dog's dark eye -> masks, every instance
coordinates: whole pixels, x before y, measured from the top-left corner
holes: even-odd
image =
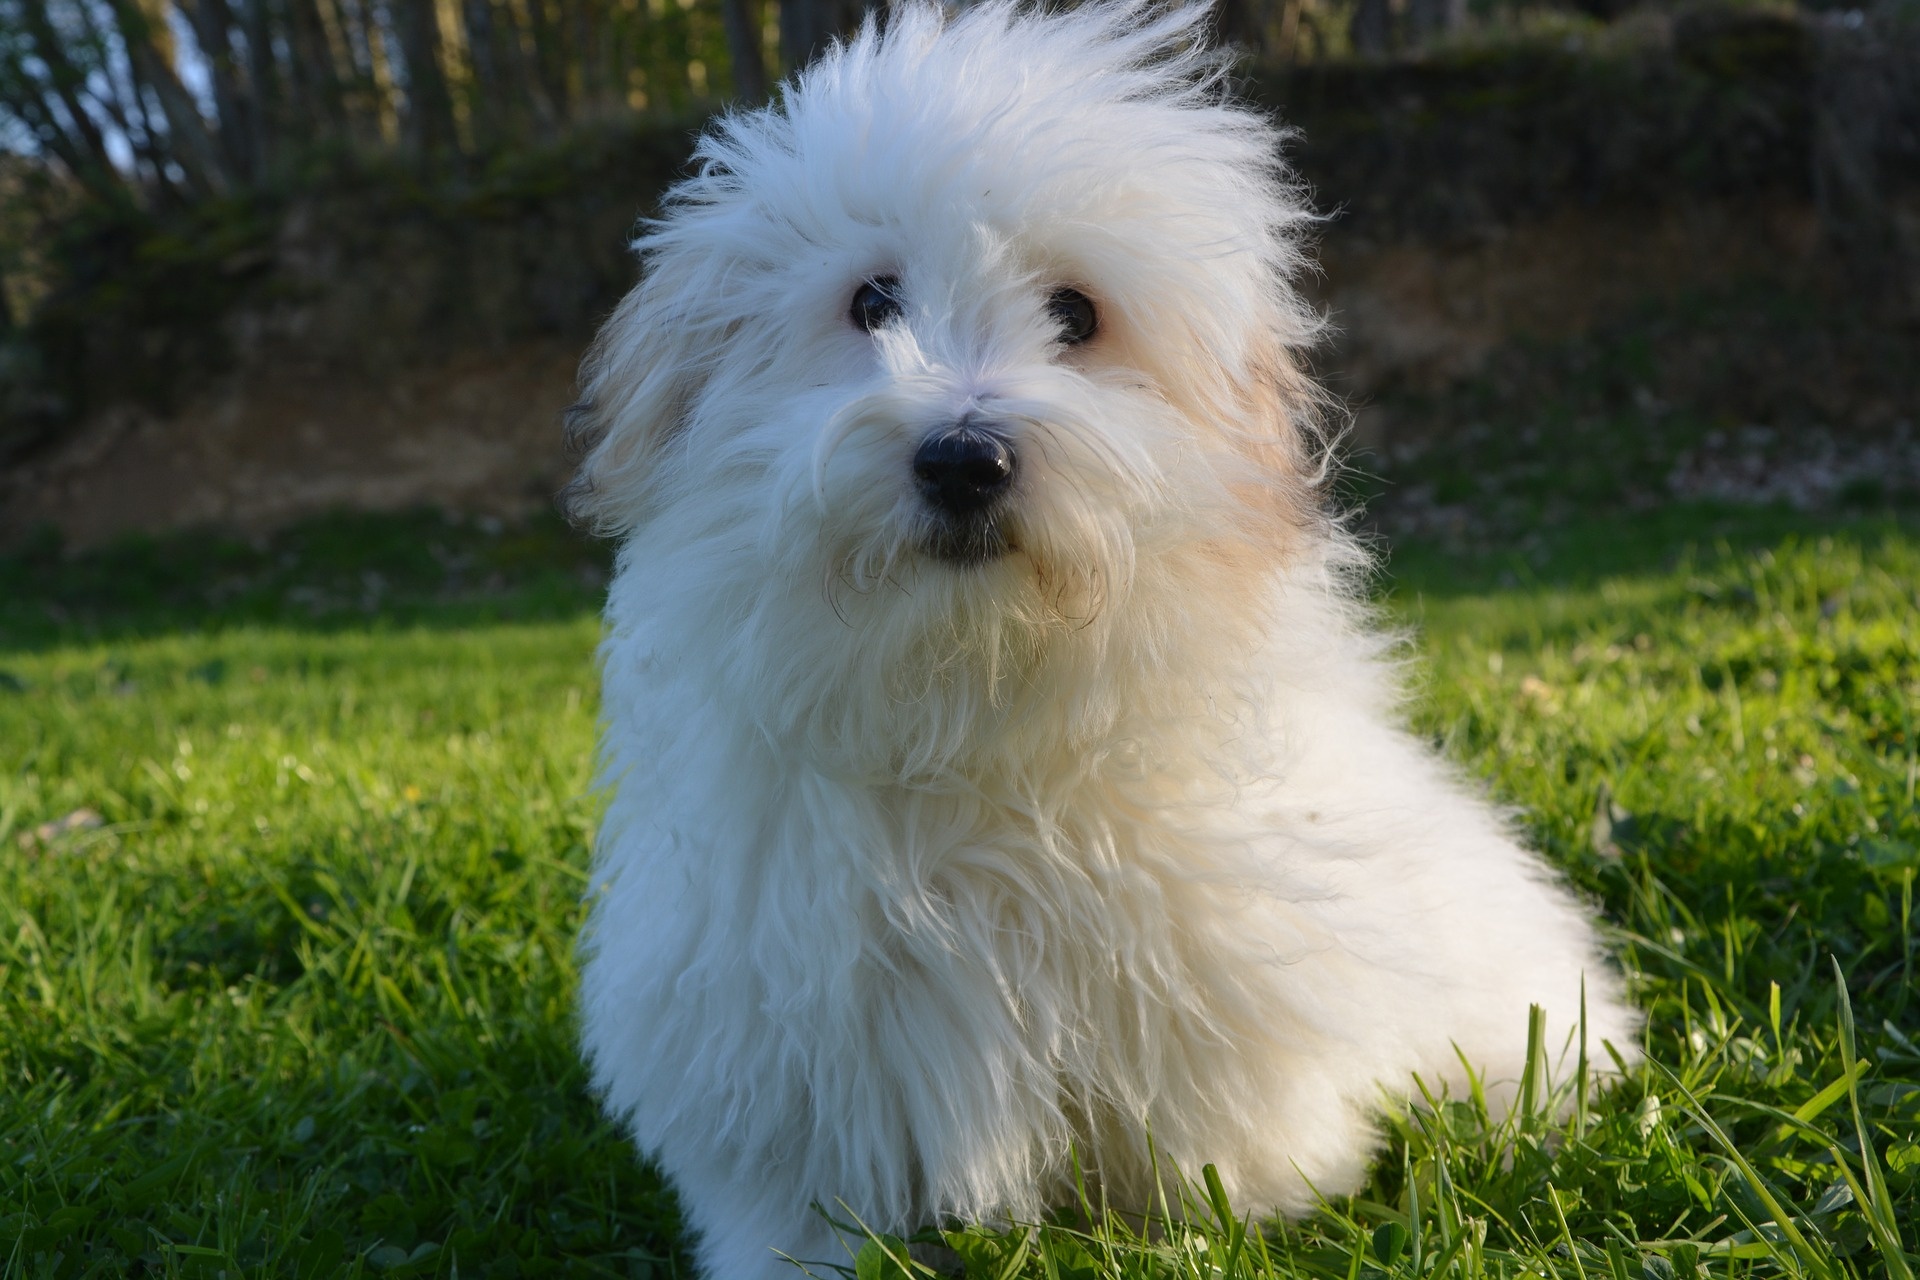
[[[1073,288],[1060,288],[1050,295],[1047,306],[1049,314],[1059,328],[1061,341],[1068,345],[1078,345],[1087,341],[1095,334],[1098,326],[1097,314],[1093,302],[1086,295]]]
[[[871,333],[898,318],[903,312],[898,277],[882,276],[862,283],[853,296],[850,309],[850,318],[855,325],[864,331]]]

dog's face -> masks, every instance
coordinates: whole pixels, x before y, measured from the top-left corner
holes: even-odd
[[[1312,326],[1289,286],[1301,209],[1280,174],[1275,130],[1198,83],[1208,67],[1193,11],[1156,19],[1115,7],[1043,18],[988,4],[950,21],[932,7],[900,9],[884,37],[871,30],[813,67],[775,108],[726,120],[701,142],[698,175],[681,183],[640,245],[648,272],[606,328],[584,373],[583,431],[591,447],[572,495],[577,515],[629,538],[624,569],[669,557],[677,610],[699,609],[712,644],[740,644],[745,676],[806,660],[805,696],[819,701],[826,672],[854,660],[896,705],[961,695],[986,707],[1018,701],[1017,690],[1151,657],[1188,616],[1220,608],[1313,517],[1301,422],[1309,392],[1290,355]]]

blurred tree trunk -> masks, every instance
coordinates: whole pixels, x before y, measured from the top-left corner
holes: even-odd
[[[540,0],[507,0],[494,11],[508,18],[502,33],[501,47],[512,69],[512,75],[517,87],[516,98],[530,109],[526,113],[529,122],[539,133],[550,134],[557,129],[562,118],[564,99],[557,100],[550,94],[539,52],[540,29],[532,15]]]
[[[203,195],[224,193],[235,185],[236,175],[226,163],[220,145],[175,69],[170,31],[166,30],[164,12],[151,13],[135,0],[113,0],[113,10],[136,83],[154,92],[167,126],[169,156],[182,170],[191,188]]]
[[[575,119],[575,104],[570,93],[561,32],[556,29],[552,13],[545,0],[525,0],[524,11],[529,25],[530,45],[522,45],[530,52],[529,64],[554,124]]]
[[[1454,32],[1464,26],[1467,14],[1466,0],[1407,0],[1406,17],[1408,43],[1416,48],[1424,47],[1441,37]]]
[[[319,5],[323,0],[286,0],[291,99],[290,120],[302,142],[325,137],[347,137],[350,129],[339,52]]]
[[[500,60],[491,0],[463,0],[461,14],[466,33],[467,66],[470,78],[467,87],[470,117],[476,146],[483,147],[494,144],[505,136],[507,111],[503,96],[509,91],[500,69]]]
[[[330,7],[347,52],[353,76],[348,117],[356,132],[369,143],[392,143],[400,140],[397,94],[386,46],[374,0],[323,0]]]
[[[1354,53],[1363,57],[1377,58],[1385,56],[1390,49],[1392,30],[1392,15],[1389,0],[1358,0],[1348,29]]]
[[[607,113],[612,105],[611,77],[607,69],[606,26],[601,6],[596,0],[565,0],[567,38],[564,49],[580,117],[597,116]]]
[[[239,53],[234,42],[234,19],[227,0],[175,0],[187,19],[205,61],[214,101],[220,151],[229,170],[242,178],[253,178],[258,168],[254,145],[257,134],[254,124],[251,88],[243,76]]]
[[[729,54],[735,94],[746,102],[759,102],[765,99],[768,91],[767,74],[761,49],[760,30],[760,6],[748,0],[720,0],[721,13]]]
[[[110,136],[125,140],[133,161],[133,185],[171,199],[183,194],[173,170],[186,168],[171,157],[171,134],[157,122],[149,104],[158,96],[149,90],[123,24],[103,25],[102,19],[116,17],[111,9],[103,12],[88,4],[68,7],[69,19],[78,19],[78,27],[67,37],[67,53],[87,59],[86,101],[91,111],[104,118]],[[196,190],[189,175],[188,194]]]
[[[34,75],[23,58],[9,51],[7,70],[11,107],[33,126],[38,140],[54,152],[76,180],[89,189],[102,194],[124,194],[124,187],[115,168],[103,132],[78,96],[87,79],[85,71],[73,65],[44,5],[28,0],[22,17],[27,46],[21,52],[44,68],[44,74]],[[64,120],[51,109],[49,98],[61,108]],[[16,107],[11,99],[16,94],[20,100]]]
[[[856,27],[867,7],[856,0],[782,0],[779,16],[781,61],[785,72],[789,74],[805,66],[837,37],[846,34]]]
[[[1256,55],[1263,53],[1265,44],[1261,11],[1262,0],[1218,0],[1215,12],[1216,16],[1217,33],[1220,39],[1245,53]]]
[[[434,0],[400,0],[393,16],[404,66],[404,137],[422,164],[431,164],[435,158],[457,149],[452,104],[442,60],[442,39]]]
[[[1298,60],[1299,33],[1304,0],[1282,0],[1282,11],[1276,43],[1272,53],[1273,57],[1283,64],[1292,65]]]
[[[257,180],[264,175],[280,137],[288,124],[282,108],[280,77],[266,0],[240,0],[242,7],[241,25],[247,50],[247,70],[252,106],[250,121],[251,143],[255,166],[250,176]]]

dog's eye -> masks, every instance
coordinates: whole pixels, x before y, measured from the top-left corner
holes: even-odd
[[[1087,341],[1095,334],[1098,326],[1097,314],[1093,302],[1086,295],[1072,288],[1060,288],[1049,296],[1047,307],[1050,316],[1059,328],[1061,341],[1068,345],[1078,345]]]
[[[864,331],[871,333],[898,318],[903,312],[898,277],[882,276],[862,283],[853,296],[850,309],[850,318],[855,325]]]

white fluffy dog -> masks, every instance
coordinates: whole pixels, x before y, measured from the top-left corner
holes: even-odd
[[[1362,558],[1326,511],[1315,393],[1297,359],[1316,322],[1292,288],[1306,214],[1267,119],[1227,99],[1200,9],[1106,2],[1055,15],[992,0],[955,16],[912,2],[808,68],[774,106],[721,120],[639,243],[647,269],[588,357],[576,426],[589,449],[570,498],[577,515],[622,539],[603,650],[609,811],[599,841],[582,979],[585,1047],[606,1102],[671,1178],[714,1280],[783,1275],[781,1258],[847,1261],[819,1207],[895,1232],[942,1219],[1033,1215],[1069,1197],[1076,1161],[1114,1204],[1147,1205],[1155,1159],[1191,1170],[1212,1161],[1239,1206],[1297,1213],[1363,1179],[1383,1098],[1423,1081],[1460,1088],[1464,1060],[1496,1082],[1522,1072],[1531,1004],[1544,1007],[1555,1046],[1577,1026],[1631,1055],[1635,1024],[1582,908],[1480,798],[1396,722],[1394,673],[1353,594]]]

